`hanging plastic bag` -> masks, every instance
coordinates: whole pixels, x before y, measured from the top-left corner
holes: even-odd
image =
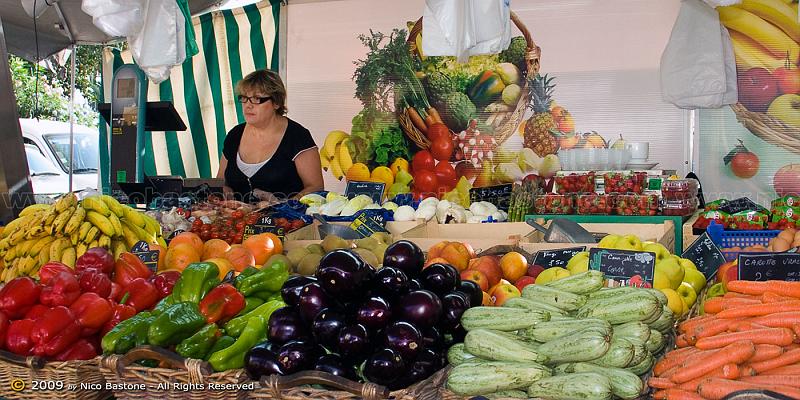
[[[93,17],[93,24],[109,36],[120,37],[125,37],[141,30],[143,19],[144,0],[82,0],[81,9],[87,14]]]
[[[511,38],[510,13],[509,0],[426,0],[426,4],[423,14],[423,53],[427,55],[456,56],[459,62],[465,62],[470,55],[498,53],[509,46]]]
[[[662,96],[664,100],[681,108],[689,109],[702,108],[718,108],[723,105],[736,103],[738,96],[736,85],[736,68],[733,50],[727,31],[720,23],[717,12],[699,0],[683,0],[679,14],[671,34],[669,42],[662,55],[660,68]]]

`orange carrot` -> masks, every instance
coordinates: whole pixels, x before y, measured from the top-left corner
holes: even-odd
[[[704,303],[704,312],[716,314],[724,310],[732,308],[745,306],[751,304],[763,304],[760,300],[756,299],[736,298],[730,298],[716,297],[709,300]]]
[[[772,292],[765,292],[761,297],[761,301],[764,303],[772,303],[779,302],[783,301],[796,300],[796,298],[785,296],[780,295]]]
[[[685,334],[683,334],[678,336],[675,339],[675,343],[676,347],[681,348],[688,347],[692,345],[689,343]]]
[[[736,364],[727,364],[704,375],[678,385],[679,389],[696,392],[699,384],[710,378],[714,378],[737,379],[740,374],[740,369]]]
[[[735,342],[742,340],[747,340],[751,341],[755,344],[771,344],[781,346],[790,345],[794,339],[794,334],[790,329],[784,328],[768,328],[766,329],[758,329],[741,332],[720,334],[715,336],[699,339],[695,345],[699,349],[704,350],[721,348]]]
[[[704,398],[714,400],[719,400],[734,392],[744,390],[756,390],[754,389],[768,390],[794,398],[800,398],[800,389],[782,385],[769,385],[746,382],[722,379],[718,378],[712,378],[702,383],[698,387],[699,394]]]
[[[671,378],[673,382],[680,384],[701,376],[725,365],[731,363],[738,364],[743,362],[752,357],[755,352],[755,347],[752,341],[745,340],[732,343],[726,346],[721,350],[713,353],[699,360],[692,364],[686,365]]]
[[[751,319],[752,322],[761,325],[771,327],[782,327],[791,328],[793,324],[800,323],[800,312],[796,311],[792,312],[785,312],[769,314]]]
[[[769,327],[761,325],[754,323],[750,320],[743,320],[732,323],[729,329],[729,332],[740,332],[752,330],[757,329],[764,329]]]
[[[708,319],[714,317],[710,314],[706,314],[700,316],[694,317],[683,322],[679,324],[678,329],[678,333],[684,333],[689,330],[694,328],[695,325],[699,324]]]
[[[658,389],[666,389],[671,388],[677,385],[668,378],[654,377],[650,377],[648,380],[648,385],[653,388]]]
[[[798,323],[794,324],[793,324],[791,328],[795,335],[795,343],[800,343],[800,337],[797,336],[800,335],[800,324],[796,324]]]
[[[800,364],[792,364],[776,368],[765,371],[761,374],[766,375],[800,375]]]
[[[796,298],[800,298],[800,282],[792,282],[772,280],[761,282],[753,281],[735,280],[727,283],[727,290],[744,294],[757,295],[762,295],[766,292],[771,292],[778,295],[786,296]]]
[[[739,366],[740,376],[754,376],[758,374],[749,364],[743,364]]]
[[[787,301],[789,302],[784,302],[764,304],[752,304],[723,310],[716,315],[719,318],[740,318],[762,316],[777,313],[795,311],[800,311],[800,301]]]
[[[780,346],[768,344],[756,344],[756,354],[747,361],[750,363],[758,362],[772,359],[778,357],[784,353],[784,348]]]
[[[716,314],[722,311],[722,304],[725,299],[720,297],[715,297],[705,301],[703,304],[703,309],[705,313],[710,314]]]
[[[740,380],[745,382],[767,384],[782,385],[794,387],[800,387],[800,375],[765,375],[761,376],[756,376],[742,377]]]
[[[656,363],[653,369],[654,375],[659,376],[674,368],[679,366],[691,355],[700,352],[700,350],[694,347],[687,347],[667,353],[667,355]]]
[[[431,107],[427,109],[428,116],[429,115],[433,118],[436,123],[443,123],[443,120],[442,120],[440,115],[436,109],[432,107]]]
[[[696,343],[697,340],[701,338],[713,336],[722,333],[729,329],[729,326],[738,321],[727,319],[721,319],[713,318],[702,324],[696,325],[695,328],[685,333],[688,343]]]
[[[695,392],[691,391],[682,390],[677,388],[670,388],[665,390],[665,400],[704,400],[702,396]]]
[[[419,130],[424,133],[427,133],[427,126],[424,119],[421,116],[413,107],[406,107],[406,112],[413,125]]]
[[[661,389],[663,390],[658,390],[653,393],[652,398],[655,400],[665,400],[667,399],[666,394],[666,390],[665,390]]]
[[[750,363],[750,366],[759,374],[769,370],[793,364],[800,362],[800,348],[787,351],[778,357],[772,359],[754,363]]]
[[[750,295],[733,292],[728,292],[723,295],[724,298],[738,298],[755,299],[759,299],[759,297],[757,296]]]

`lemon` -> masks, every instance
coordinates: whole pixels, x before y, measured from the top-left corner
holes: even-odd
[[[689,310],[685,303],[682,299],[680,295],[674,290],[670,288],[664,288],[659,290],[667,296],[668,301],[667,305],[673,313],[677,316],[683,315],[684,310]]]
[[[565,278],[571,275],[569,271],[561,267],[553,267],[545,270],[538,275],[535,281],[535,284],[543,284]]]
[[[374,169],[371,174],[371,179],[385,183],[386,187],[390,187],[394,182],[394,174],[390,168],[383,166],[379,166]]]

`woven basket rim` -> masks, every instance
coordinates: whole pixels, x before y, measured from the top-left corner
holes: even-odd
[[[750,111],[742,103],[737,103],[730,106],[736,116],[738,121],[755,135],[768,142],[800,155],[800,128],[792,127],[781,121],[765,113]]]

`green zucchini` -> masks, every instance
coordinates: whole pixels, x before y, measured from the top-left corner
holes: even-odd
[[[610,380],[606,376],[596,373],[574,373],[576,374],[558,375],[540,379],[531,385],[528,389],[528,396],[535,398],[540,398],[550,400],[611,400],[613,394]]]
[[[535,362],[486,362],[484,363],[473,363],[458,365],[450,371],[447,381],[447,387],[455,393],[464,396],[473,396],[489,394],[501,391],[520,389],[526,388],[540,379],[551,376],[549,369]]]
[[[663,312],[663,304],[661,307],[657,307],[657,311],[654,312],[650,317],[646,319],[641,321],[642,322],[649,325],[650,324],[656,322],[661,316]]]
[[[536,311],[545,311],[549,312],[551,316],[551,320],[555,317],[566,315],[566,311],[560,309],[544,303],[520,297],[515,297],[506,301],[503,305],[503,307],[508,307]]]
[[[452,346],[451,346],[447,353],[448,363],[454,366],[462,364],[466,362],[479,361],[483,360],[466,351],[464,343],[458,343]]]
[[[645,344],[640,343],[637,341],[633,341],[629,339],[624,339],[620,338],[620,339],[629,341],[633,345],[634,349],[634,357],[626,368],[634,366],[639,364],[645,360],[651,353],[647,349]]]
[[[629,366],[633,360],[635,355],[635,349],[633,344],[628,340],[614,336],[611,341],[609,349],[602,357],[591,361],[591,363],[606,367],[610,367],[623,368]]]
[[[543,355],[531,344],[523,341],[523,338],[515,339],[502,332],[495,331],[484,329],[479,329],[468,332],[464,340],[465,350],[471,354],[484,359],[498,361],[538,362],[543,363],[547,361],[547,357]]]
[[[597,373],[603,375],[610,380],[613,395],[625,400],[631,400],[635,399],[641,395],[644,388],[644,384],[641,378],[629,371],[618,368],[603,367],[588,363],[569,363],[565,369],[566,372],[575,373]]]
[[[578,310],[577,315],[580,318],[598,318],[607,320],[610,323],[615,325],[629,322],[646,320],[652,317],[653,314],[660,311],[662,307],[656,297],[645,291],[639,291],[610,299],[599,301],[595,301],[589,302]]]
[[[509,332],[531,327],[541,322],[550,320],[550,314],[546,311],[525,310],[517,308],[497,307],[473,307],[464,312],[461,318],[461,325],[468,331],[479,329],[490,329]]]
[[[649,326],[641,322],[630,322],[628,323],[613,326],[613,333],[614,337],[621,337],[643,344],[647,342],[650,336],[651,330]]]
[[[660,290],[651,288],[647,288],[646,290],[657,297],[662,305],[665,306],[668,304],[668,299],[666,295]]]
[[[640,376],[650,371],[655,363],[655,359],[653,355],[648,352],[644,360],[640,363],[630,367],[624,369],[628,371]]]
[[[603,288],[588,295],[588,301],[596,301],[613,298],[619,296],[635,292],[640,289],[634,287],[624,286],[623,287],[609,288]]]
[[[601,327],[588,327],[569,335],[563,336],[547,342],[539,346],[537,350],[539,353],[549,359],[549,364],[556,364],[568,362],[590,361],[602,357],[608,350],[610,346],[610,335]]]
[[[584,295],[595,292],[604,286],[604,274],[598,270],[588,270],[588,271],[557,280],[546,283],[545,286],[564,291],[575,294]]]
[[[581,329],[590,326],[599,326],[604,327],[611,332],[611,325],[606,321],[599,319],[573,319],[569,320],[562,320],[542,322],[531,328],[519,331],[519,335],[539,342],[545,342],[567,335],[572,334]]]
[[[666,345],[666,341],[663,334],[660,331],[652,329],[648,341],[644,344],[650,353],[655,354],[659,353]]]
[[[491,400],[496,400],[512,398],[524,399],[528,399],[528,395],[525,391],[517,390],[507,390],[485,395],[483,396]]]
[[[566,311],[575,311],[582,307],[586,302],[586,296],[575,294],[541,285],[527,285],[522,292],[522,297],[550,305]]]
[[[649,324],[651,328],[659,331],[665,335],[673,330],[675,321],[673,312],[666,305],[662,307],[662,312],[658,320],[650,324]]]

